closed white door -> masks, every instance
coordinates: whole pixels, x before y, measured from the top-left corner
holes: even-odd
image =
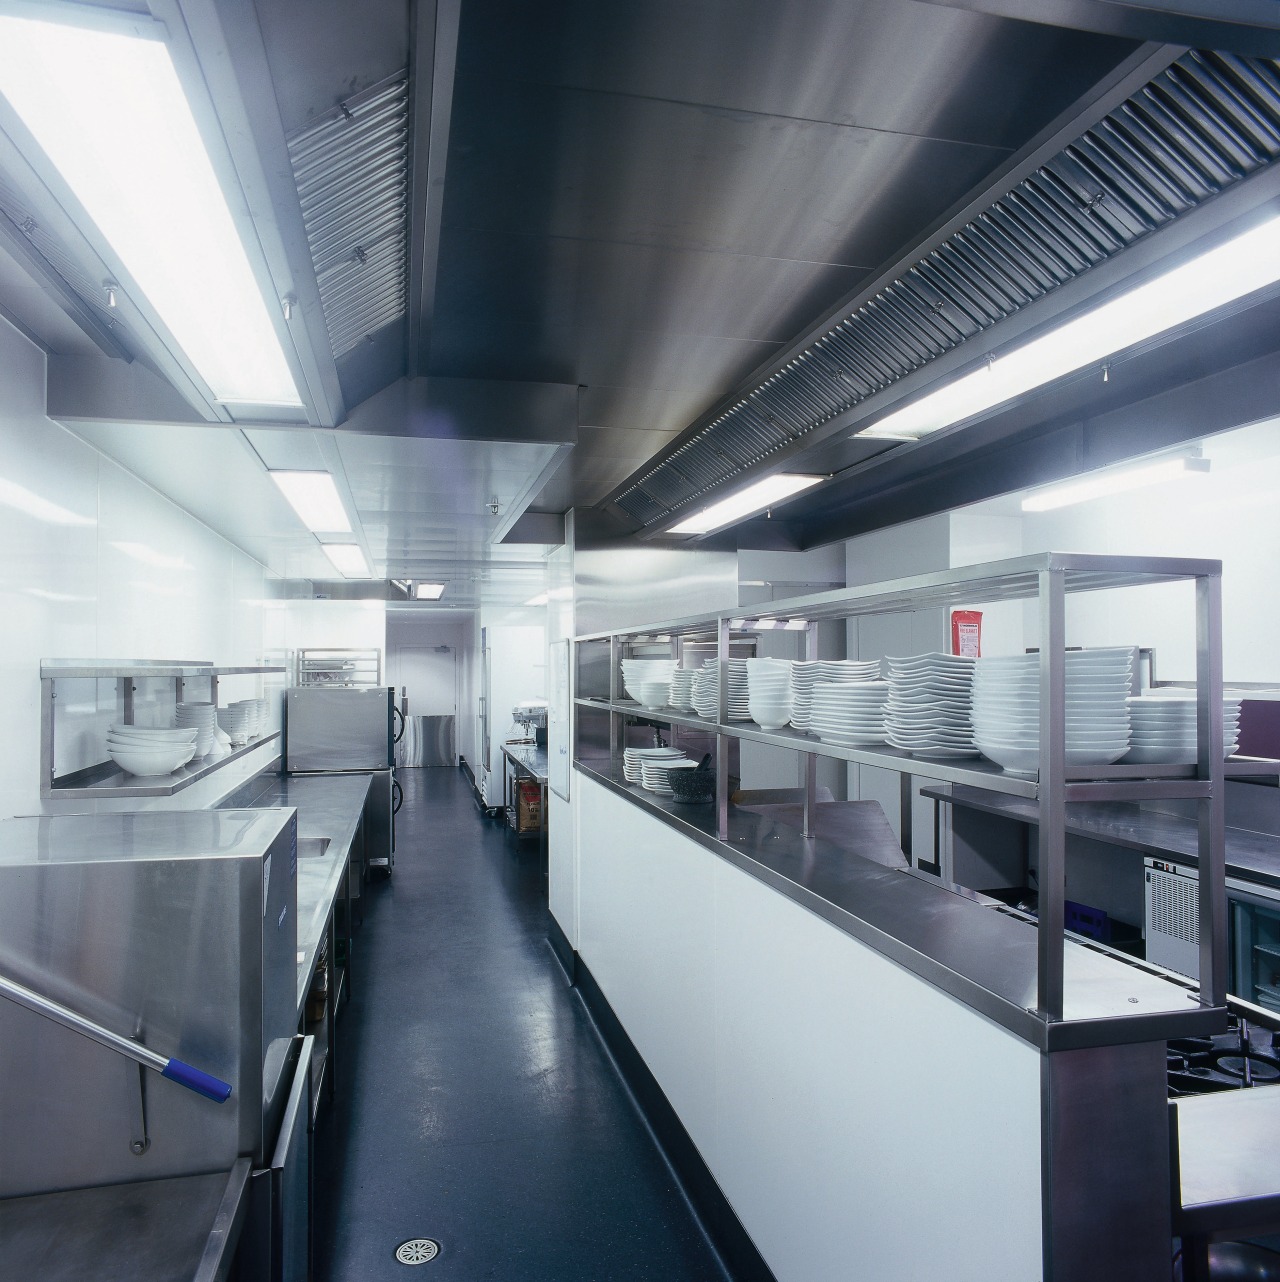
[[[457,670],[455,650],[451,647],[439,648],[435,647],[423,648],[397,647],[393,652],[393,671],[391,679],[396,689],[396,700],[399,707],[402,688],[407,695],[409,716],[433,716],[457,714]]]

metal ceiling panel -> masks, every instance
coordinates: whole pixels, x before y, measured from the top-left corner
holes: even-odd
[[[697,432],[615,498],[620,508],[643,526],[653,525],[908,374],[1270,163],[1280,156],[1280,64],[1191,50],[995,203]]]
[[[408,213],[409,91],[407,73],[402,72],[342,103],[338,109],[290,137],[288,146],[332,351],[336,360],[358,346],[365,338],[404,317],[406,302],[406,244]]]

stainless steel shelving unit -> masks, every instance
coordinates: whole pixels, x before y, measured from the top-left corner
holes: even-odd
[[[115,797],[160,797],[173,795],[280,736],[278,731],[266,734],[214,761],[194,763],[169,774],[140,784],[109,760],[60,776],[56,775],[55,750],[57,727],[57,682],[71,680],[115,681],[116,705],[119,720],[128,725],[133,722],[138,680],[172,683],[174,701],[186,700],[188,682],[206,683],[210,703],[218,704],[220,678],[254,675],[284,675],[288,670],[282,666],[220,666],[204,661],[179,660],[159,661],[52,659],[41,661],[41,797],[48,799],[63,799]]]
[[[743,609],[576,637],[578,723],[589,709],[608,714],[610,767],[618,769],[627,718],[701,729],[715,736],[717,747],[717,831],[723,842],[729,829],[728,743],[736,737],[790,749],[806,755],[804,836],[814,835],[817,756],[827,756],[900,773],[905,847],[909,850],[911,780],[915,777],[975,787],[1033,801],[1037,820],[1041,876],[1037,960],[1037,1014],[1049,1023],[1063,1019],[1066,803],[1080,801],[1134,801],[1174,797],[1194,800],[1198,814],[1201,1005],[1225,1007],[1227,967],[1225,868],[1224,780],[1228,774],[1257,774],[1257,762],[1224,762],[1222,716],[1221,565],[1219,561],[1048,553],[808,596]],[[806,636],[806,658],[816,658],[818,621],[1033,598],[1038,601],[1040,656],[1040,766],[1035,776],[1014,775],[985,760],[936,760],[886,748],[842,748],[790,729],[772,731],[727,718],[727,680],[721,682],[719,718],[713,720],[670,709],[649,710],[623,696],[619,662],[630,647],[669,645],[673,658],[688,639],[713,640],[722,661],[736,641],[760,628],[788,627]],[[1065,605],[1068,594],[1184,581],[1194,582],[1198,758],[1196,766],[1134,765],[1067,767],[1065,759]],[[601,678],[602,662],[608,665],[607,690]]]

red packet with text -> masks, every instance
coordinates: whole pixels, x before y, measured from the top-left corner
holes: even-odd
[[[954,610],[951,615],[951,651],[955,655],[977,658],[981,656],[981,637],[982,615],[981,611],[963,610]]]

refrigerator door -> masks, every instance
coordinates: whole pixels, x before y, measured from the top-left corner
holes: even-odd
[[[356,771],[388,769],[393,765],[392,709],[394,705],[393,688],[296,688],[286,690],[284,764],[286,772],[323,771]]]
[[[1228,890],[1232,937],[1232,971],[1230,991],[1252,1003],[1280,1013],[1280,901],[1256,895],[1245,895]]]

